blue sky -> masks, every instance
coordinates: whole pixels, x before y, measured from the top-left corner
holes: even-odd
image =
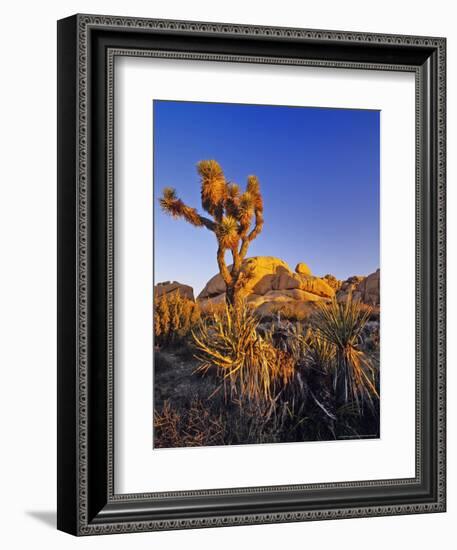
[[[248,174],[255,174],[259,178],[264,202],[265,229],[250,246],[248,256],[275,256],[285,260],[293,270],[298,262],[306,262],[314,274],[320,276],[330,273],[341,279],[357,274],[366,275],[379,268],[380,111],[164,101],[154,101],[154,266],[155,282],[174,280],[193,286],[197,296],[210,277],[217,273],[215,234],[205,229],[193,227],[183,220],[175,220],[161,212],[158,202],[162,189],[167,186],[175,187],[179,197],[189,205],[201,209],[199,180],[195,165],[199,160],[214,159],[221,164],[227,180],[235,182],[244,188]]]

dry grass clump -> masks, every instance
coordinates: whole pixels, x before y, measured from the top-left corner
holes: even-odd
[[[173,408],[169,401],[165,401],[161,410],[154,410],[154,446],[158,448],[181,447],[188,447],[214,445],[224,444],[224,426],[219,418],[213,416],[209,408],[199,400],[193,399],[188,408],[184,409]]]
[[[370,358],[361,348],[363,331],[371,314],[371,309],[361,305],[355,301],[349,300],[345,303],[338,303],[335,299],[329,304],[318,304],[318,309],[315,315],[315,319],[321,336],[334,350],[333,367],[333,384],[336,397],[339,405],[347,405],[352,402],[360,415],[364,403],[374,407],[374,399],[380,399],[376,387],[376,375],[374,366]]]
[[[297,428],[303,430],[307,418],[298,419],[291,414],[289,406],[285,402],[278,405],[272,402],[263,406],[249,400],[225,402],[222,396],[217,396],[204,402],[194,399],[185,407],[166,401],[161,408],[154,413],[154,448],[161,448],[270,443],[285,441],[296,441],[299,435]]]
[[[183,296],[178,292],[174,292],[169,294],[163,294],[160,298],[156,297],[155,301],[154,316],[154,328],[155,344],[159,346],[166,346],[181,341],[190,334],[192,328],[196,326],[200,318],[200,309],[197,303]]]
[[[201,363],[196,372],[204,373],[213,368],[221,375],[225,392],[231,399],[239,399],[248,398],[257,402],[274,400],[282,387],[288,384],[294,373],[294,359],[289,353],[274,346],[270,340],[261,336],[258,332],[259,319],[251,309],[243,303],[238,307],[225,306],[223,310],[201,320],[197,328],[193,331],[194,343],[197,350],[196,357]]]

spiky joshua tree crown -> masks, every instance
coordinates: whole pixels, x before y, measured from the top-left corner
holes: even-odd
[[[200,215],[196,208],[189,207],[178,197],[174,188],[166,187],[160,200],[160,204],[163,211],[175,218],[182,218],[192,225],[199,227],[205,227],[214,233],[218,242],[217,258],[219,269],[227,288],[226,298],[229,304],[235,304],[238,293],[245,281],[241,268],[244,259],[250,244],[259,234],[263,227],[263,202],[257,177],[253,175],[248,176],[246,189],[243,193],[237,184],[226,181],[222,168],[215,160],[203,160],[196,165],[201,181],[201,199],[203,208],[212,218]],[[228,249],[231,253],[234,261],[230,270],[225,263],[225,254]]]

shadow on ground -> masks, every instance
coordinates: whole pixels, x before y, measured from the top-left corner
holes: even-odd
[[[39,521],[49,527],[56,528],[56,511],[47,511],[29,510],[31,511],[26,511],[26,515],[35,519]]]

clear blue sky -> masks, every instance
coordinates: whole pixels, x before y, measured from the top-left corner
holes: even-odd
[[[264,230],[251,245],[247,256],[269,255],[283,259],[294,269],[297,262],[306,262],[314,274],[320,276],[330,273],[341,279],[357,274],[366,275],[379,268],[380,111],[164,101],[154,101],[154,213],[155,219],[154,260],[155,282],[175,280],[192,285],[197,296],[210,277],[217,273],[215,235],[204,228],[195,228],[183,220],[175,220],[161,212],[158,202],[162,189],[167,186],[175,187],[180,198],[201,212],[200,188],[196,165],[199,160],[214,159],[220,163],[227,179],[244,187],[249,173],[259,177],[264,203]]]

